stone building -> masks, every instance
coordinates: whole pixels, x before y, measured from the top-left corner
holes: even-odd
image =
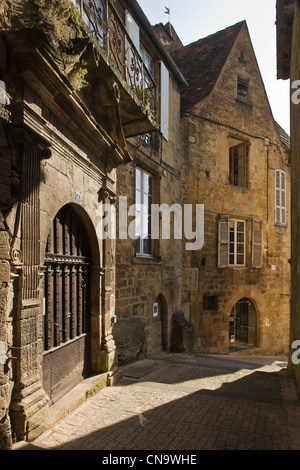
[[[255,346],[255,352],[271,354],[283,354],[287,351],[289,338],[290,267],[288,261],[290,257],[290,183],[289,138],[274,120],[260,73],[246,23],[241,22],[183,47],[171,25],[157,25],[156,30],[178,66],[183,71],[189,86],[182,90],[181,113],[183,155],[182,178],[183,203],[204,204],[204,245],[201,250],[193,251],[182,250],[182,307],[187,318],[195,327],[198,353],[225,353]]]
[[[181,239],[174,239],[174,225],[171,208],[176,204],[181,206],[181,181],[180,174],[182,157],[181,150],[180,101],[181,89],[187,85],[181,73],[158,38],[151,25],[144,21],[140,14],[130,19],[132,37],[136,39],[136,46],[146,58],[148,67],[156,83],[160,84],[161,99],[158,111],[161,124],[160,130],[152,133],[139,134],[127,140],[127,147],[133,159],[132,163],[120,166],[117,171],[118,219],[123,215],[125,231],[118,225],[118,232],[116,254],[116,312],[117,321],[114,327],[114,336],[117,346],[119,361],[125,362],[164,350],[169,351],[171,347],[171,330],[172,314],[181,308]],[[171,225],[169,233],[164,237],[162,233],[163,224],[168,225],[169,220]],[[160,209],[156,222],[151,209],[155,205]],[[131,236],[127,229],[134,224],[134,232]],[[152,44],[145,34],[150,34]]]
[[[119,363],[174,349],[174,325],[183,325],[188,338],[185,345],[193,349],[194,332],[198,352],[229,353],[231,326],[239,327],[240,341],[258,346],[261,352],[276,353],[285,351],[288,332],[289,235],[290,227],[288,138],[273,120],[245,22],[184,48],[171,24],[152,28],[136,0],[2,0],[0,7],[0,415],[0,449],[9,448],[13,438],[32,440],[48,426],[48,418],[56,403],[85,378],[92,376],[94,389],[114,383]],[[194,212],[187,227],[183,205],[204,207],[204,246]]]
[[[299,356],[300,324],[300,297],[299,293],[300,277],[300,245],[299,241],[300,229],[299,217],[300,209],[300,194],[299,190],[300,172],[300,135],[299,131],[300,121],[299,92],[300,68],[299,61],[300,39],[300,2],[297,0],[277,0],[276,6],[277,14],[276,22],[277,32],[277,79],[290,80],[291,86],[290,118],[291,148],[291,261],[291,318],[289,358],[290,358],[290,368],[293,372],[300,391],[300,375]],[[295,353],[295,359],[292,358]]]
[[[157,39],[136,1],[82,0],[36,1],[3,0],[0,6],[0,146],[1,171],[0,190],[0,359],[0,448],[9,448],[12,438],[31,440],[45,429],[50,406],[85,377],[94,374],[104,385],[113,383],[117,362],[115,342],[112,333],[114,318],[116,247],[114,238],[105,236],[104,215],[117,205],[116,179],[118,166],[136,160],[136,135],[145,135],[144,143],[149,141],[146,133],[163,132],[167,143],[156,140],[161,147],[151,160],[148,147],[141,167],[155,173],[153,180],[165,187],[164,178],[175,185],[176,163],[165,148],[174,146],[174,117],[170,112],[169,141],[166,115],[161,113],[168,96],[165,77],[172,76],[170,89],[177,101],[179,84],[183,79],[176,67]],[[141,33],[143,49],[138,49],[134,19],[146,25]],[[149,69],[147,48],[154,52],[154,76]],[[174,294],[152,284],[154,296]],[[119,173],[126,189],[127,172],[134,171],[133,166]],[[170,277],[167,266],[160,276]],[[122,286],[119,281],[117,288],[122,298]],[[171,264],[173,271],[180,268]],[[132,138],[134,143],[126,144]]]

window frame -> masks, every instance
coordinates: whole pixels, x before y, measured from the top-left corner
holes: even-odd
[[[136,257],[153,257],[153,242],[151,236],[151,206],[153,199],[153,175],[143,169],[139,167],[135,167],[135,217],[136,253]],[[144,175],[150,178],[151,189],[150,193],[144,191]],[[149,237],[150,243],[150,249],[148,250],[145,249],[144,242],[145,238],[142,236],[146,233],[146,229]],[[137,186],[137,172],[140,172],[140,190]],[[145,228],[145,215],[147,217],[148,229]],[[143,211],[145,207],[147,207],[147,213],[140,214],[142,209]],[[137,193],[140,192],[140,201],[138,201]],[[148,196],[147,200],[145,205],[145,196]],[[137,209],[140,207],[140,210]]]
[[[228,266],[231,267],[245,267],[246,265],[246,222],[245,220],[237,219],[229,219],[229,235],[228,258]],[[231,238],[231,226],[232,222],[234,225],[234,240],[232,243]],[[244,239],[242,243],[238,241],[238,233],[243,233],[244,237]],[[238,223],[242,223],[244,228],[242,232],[238,232],[237,229]],[[238,245],[243,245],[243,252],[241,253],[238,252]],[[238,256],[243,256],[243,263],[238,263]],[[231,250],[231,245],[234,244],[234,250],[232,254]],[[235,257],[234,258],[234,262],[232,264],[231,261],[231,256]]]
[[[287,195],[286,182],[287,180],[285,171],[276,168],[275,173],[275,225],[280,226],[287,227]],[[284,204],[282,203],[284,194]],[[279,185],[277,185],[279,176]],[[278,202],[278,194],[279,196],[279,205]],[[282,184],[284,180],[284,188]],[[283,212],[284,214],[284,221],[283,218]],[[280,215],[278,216],[278,210]]]
[[[249,103],[249,80],[244,78],[240,76],[238,76],[237,79],[237,99],[243,102],[248,103]],[[239,91],[242,88],[240,87],[246,88],[246,93],[245,95]]]
[[[236,139],[238,143],[229,147],[229,181],[232,186],[239,187],[247,187],[247,148],[248,146],[246,141],[240,141]],[[234,151],[240,147],[242,147],[242,156],[241,154],[242,165],[237,167],[242,169],[242,184],[236,183],[235,166],[235,156]],[[240,178],[240,175],[237,176]]]
[[[144,45],[140,41],[139,48],[139,53],[142,59],[145,66],[152,77],[154,80],[155,76],[155,62],[153,58]]]

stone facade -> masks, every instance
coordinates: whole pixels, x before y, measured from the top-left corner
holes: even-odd
[[[288,351],[289,337],[290,266],[288,262],[290,255],[290,172],[288,138],[274,121],[252,47],[246,23],[242,22],[197,42],[173,51],[172,56],[185,75],[190,87],[182,91],[182,114],[183,160],[182,179],[183,201],[204,206],[204,247],[198,251],[183,251],[182,304],[188,320],[192,322],[196,330],[197,352],[224,354],[236,350],[244,343],[255,347],[256,353],[273,354],[284,354]],[[285,174],[285,219],[276,221],[275,193],[276,175]],[[245,150],[238,165],[244,165],[240,175],[241,181],[231,181],[230,177],[236,177],[239,170],[229,167],[234,165],[230,151],[238,145]],[[241,76],[247,84],[247,100],[238,96],[237,83]],[[235,309],[242,309],[247,319],[237,318],[237,325],[232,317]],[[255,236],[259,236],[259,261],[252,258],[258,246],[254,246]],[[225,245],[220,240],[220,233],[225,227],[227,239]],[[241,225],[243,234],[236,234],[234,223]],[[242,238],[242,244],[234,245],[234,235]],[[241,248],[242,257],[233,252]],[[210,64],[210,57],[214,57],[214,63]],[[226,250],[224,263],[224,246]]]
[[[170,351],[171,341],[171,318],[173,313],[181,307],[181,240],[174,239],[173,232],[174,228],[172,221],[170,239],[153,240],[150,254],[137,254],[135,241],[130,238],[117,241],[116,276],[116,312],[117,318],[137,317],[138,322],[142,319],[145,330],[145,343],[143,351],[149,355],[162,350]],[[144,141],[145,137],[132,139],[128,143],[128,147],[133,158],[133,162],[118,169],[118,196],[127,196],[128,208],[135,204],[136,169],[142,169],[151,175],[153,187],[152,203],[160,206],[165,204],[170,207],[174,204],[181,204],[181,182],[180,178],[181,158],[180,95],[180,88],[177,81],[170,76],[169,98],[170,106],[170,116],[168,141],[162,136],[155,134],[150,137],[150,142]],[[127,222],[131,223],[133,219],[129,217]],[[158,303],[158,312],[154,311]]]
[[[300,231],[299,220],[300,195],[299,190],[300,167],[299,163],[300,159],[299,147],[300,141],[299,127],[300,123],[299,92],[299,87],[298,83],[300,75],[299,55],[300,41],[300,6],[298,0],[278,0],[276,4],[277,14],[276,24],[277,26],[277,78],[285,80],[290,79],[291,85],[291,121],[290,125],[291,129],[291,193],[292,197],[291,204],[291,253],[291,332],[289,350],[290,369],[293,373],[300,390],[300,367],[298,363],[299,353],[296,352],[299,350],[300,326],[299,315],[300,308],[299,285],[300,281],[299,274],[300,255],[299,244],[299,235]],[[294,352],[296,355],[296,361],[292,360]],[[297,341],[295,349],[293,346],[294,341]]]
[[[210,77],[204,63],[195,74],[205,78],[203,87],[197,87],[189,73],[191,61],[185,62],[185,49],[171,25],[152,27],[135,0],[41,1],[3,0],[0,7],[0,356],[0,448],[10,448],[12,438],[32,440],[46,428],[50,407],[88,375],[102,375],[101,383],[110,384],[119,364],[164,351],[229,353],[230,314],[241,299],[247,299],[248,328],[256,333],[250,337],[261,353],[282,354],[286,350],[288,334],[290,232],[288,139],[273,120],[245,23],[226,29],[226,40],[220,58],[211,50],[208,57],[214,77]],[[204,205],[205,239],[202,249],[187,251],[185,239],[178,235],[178,221],[172,211],[185,205]],[[243,222],[245,266],[229,267],[217,250],[219,226],[231,233],[230,219]],[[234,139],[243,147],[246,185],[229,184],[228,177],[239,175],[232,156],[233,170],[229,172],[229,149]],[[286,220],[274,222],[276,184],[284,182]],[[236,99],[237,76],[249,82],[250,104]],[[152,226],[151,204],[159,209],[157,223]],[[234,224],[233,235],[242,232]],[[221,32],[216,35],[219,45],[223,37]],[[169,215],[170,233],[165,233]],[[139,203],[144,206],[142,218]]]
[[[0,337],[0,448],[9,448],[12,438],[31,440],[45,429],[50,406],[81,380],[91,374],[105,374],[109,384],[118,364],[113,329],[112,300],[116,293],[115,273],[116,241],[103,235],[103,219],[106,211],[117,207],[117,167],[133,160],[126,138],[160,129],[159,98],[161,94],[136,50],[129,26],[130,15],[146,20],[136,3],[130,8],[129,2],[108,2],[107,9],[95,10],[93,2],[53,2],[31,2],[16,1],[1,3],[0,70],[0,156],[1,160],[0,223],[1,282],[0,315],[1,330]],[[167,71],[169,62],[177,78],[184,80],[165,51],[158,56]],[[148,43],[154,42],[150,23],[143,32]],[[89,17],[92,33],[83,20]],[[118,43],[113,41],[118,33]]]

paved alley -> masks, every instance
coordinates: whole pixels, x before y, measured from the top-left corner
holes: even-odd
[[[294,382],[286,370],[286,359],[277,357],[184,355],[178,354],[163,354],[157,357],[139,361],[122,368],[123,376],[116,386],[106,388],[90,398],[72,413],[31,443],[19,443],[13,446],[15,450],[43,449],[52,450],[147,450],[167,451],[212,450],[300,450],[300,406]]]

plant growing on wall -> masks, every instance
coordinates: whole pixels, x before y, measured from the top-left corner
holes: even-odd
[[[80,91],[83,87],[89,85],[85,77],[88,72],[87,68],[80,63],[80,52],[74,52],[74,40],[85,37],[84,26],[79,10],[67,0],[34,0],[35,4],[38,8],[38,13],[40,25],[51,41],[52,45],[61,58],[64,65],[64,71],[67,75],[75,91]]]
[[[83,29],[83,23],[78,9],[67,0],[34,0],[38,9],[41,25],[49,32],[53,34],[62,48],[68,47],[70,41],[71,35],[70,33],[72,29],[76,31],[77,37],[82,37]]]
[[[145,88],[143,89],[140,84],[139,86],[138,84],[136,91],[136,93],[139,99],[144,103],[146,111],[147,111],[151,119],[155,119],[155,112],[153,108],[153,97],[151,96],[151,92],[147,89]]]

